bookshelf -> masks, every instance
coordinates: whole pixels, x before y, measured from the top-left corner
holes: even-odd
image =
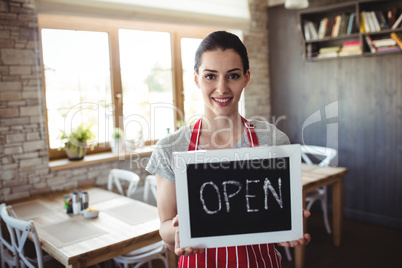
[[[397,39],[402,40],[402,1],[398,0],[386,0],[369,1],[354,1],[335,4],[330,6],[310,8],[299,12],[299,28],[302,36],[302,40],[304,47],[304,58],[309,61],[315,61],[338,58],[350,57],[375,56],[389,54],[402,54],[402,42]]]

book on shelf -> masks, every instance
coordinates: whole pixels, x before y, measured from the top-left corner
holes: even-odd
[[[369,48],[371,53],[376,53],[376,48],[374,44],[373,45],[371,37],[367,35],[366,37],[365,35],[365,39],[367,44]]]
[[[341,50],[338,54],[338,56],[346,56],[361,55],[362,53],[362,51],[361,50],[351,51],[343,51]]]
[[[310,31],[308,26],[307,23],[304,23],[303,27],[304,31],[304,36],[306,41],[310,41],[312,38],[310,34]]]
[[[388,11],[387,14],[388,21],[385,17],[383,11],[361,11],[360,13],[361,31],[362,33],[367,32],[365,33],[372,32],[376,32],[390,28],[388,22],[393,21],[394,21],[393,24],[397,23],[396,22],[395,15],[393,15],[395,12],[394,8],[393,11]],[[400,23],[402,23],[402,16],[401,19]]]
[[[367,32],[365,28],[365,24],[366,24],[364,21],[363,11],[362,13],[361,11],[359,15],[360,17],[360,33],[364,33]]]
[[[389,29],[389,26],[386,19],[385,18],[384,13],[381,11],[375,11],[375,14],[381,30]]]
[[[326,16],[325,18],[321,19],[319,26],[318,33],[318,37],[321,39],[325,37],[326,35],[327,30],[328,26],[329,20]]]
[[[365,27],[368,30],[365,32],[375,32],[376,30],[375,25],[373,19],[371,15],[371,12],[363,11],[364,21],[366,22]]]
[[[369,19],[366,12],[364,11],[362,11],[363,22],[364,24],[365,32],[371,32],[371,26],[369,22]]]
[[[362,53],[361,44],[359,40],[356,40],[352,41],[345,41],[343,44],[341,49],[338,53],[339,56],[359,55]]]
[[[318,51],[318,45],[313,43],[309,43],[308,45],[307,43],[306,54],[307,58],[310,59],[316,58],[319,52]]]
[[[394,46],[388,46],[378,47],[377,49],[377,53],[386,52],[396,52],[401,51],[401,48],[398,46],[396,45],[392,45]]]
[[[402,13],[401,13],[398,18],[398,20],[397,18],[395,22],[392,26],[391,29],[396,29],[400,27],[402,27]]]
[[[309,28],[307,24],[308,23],[304,23],[303,27],[304,31],[304,36],[306,41],[310,41],[312,39],[310,33]]]
[[[348,35],[350,35],[353,31],[354,26],[356,22],[355,21],[355,17],[356,13],[351,13],[349,17],[346,33]]]
[[[370,11],[372,12],[369,12],[369,14],[373,23],[374,29],[376,31],[381,31],[381,28],[374,11]]]
[[[341,15],[337,15],[335,18],[335,19],[332,30],[331,37],[336,37],[338,36],[341,20]]]
[[[395,23],[397,19],[399,9],[397,7],[393,7],[392,9],[387,11],[387,18],[389,27],[393,28],[392,27]]]
[[[350,13],[344,13],[341,15],[341,19],[339,28],[338,32],[338,36],[343,35],[347,34],[346,33],[347,27],[347,23],[349,19]]]
[[[322,53],[328,53],[337,52],[341,49],[340,48],[339,46],[332,46],[330,47],[323,47],[319,49],[319,53],[321,54]]]
[[[337,57],[339,52],[340,48],[339,46],[332,46],[330,47],[323,47],[319,49],[318,58],[330,58]]]
[[[349,51],[347,52],[352,51],[361,51],[361,49],[360,45],[352,45],[348,46],[343,46],[340,51],[344,52]]]
[[[308,21],[308,27],[309,27],[312,38],[314,40],[318,39],[318,34],[316,29],[314,25],[311,21]]]
[[[381,47],[390,46],[394,46],[396,45],[396,41],[392,38],[390,38],[386,37],[388,38],[374,39],[373,38],[372,42],[375,46],[377,49]]]
[[[330,47],[323,47],[319,48],[317,52],[316,52],[314,56],[317,58],[330,58],[337,57],[338,55],[339,49],[340,51],[340,46],[332,46]]]
[[[326,53],[319,53],[317,57],[318,58],[331,58],[338,57],[338,52],[328,52]]]
[[[390,37],[383,38],[377,39],[373,39],[370,37],[367,38],[371,39],[371,43],[374,48],[376,53],[387,52],[396,52],[401,51],[401,49],[398,45],[396,40],[394,38]],[[369,46],[369,42],[367,42]]]
[[[402,49],[402,33],[392,33],[390,34],[391,38],[393,38],[395,40],[397,45]]]
[[[305,21],[303,26],[305,39],[307,41],[314,40],[318,39],[318,34],[313,23],[310,21]]]

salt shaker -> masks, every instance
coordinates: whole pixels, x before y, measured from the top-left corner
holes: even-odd
[[[72,195],[72,202],[73,210],[73,214],[76,215],[80,214],[81,210],[81,203],[78,193],[74,192]]]

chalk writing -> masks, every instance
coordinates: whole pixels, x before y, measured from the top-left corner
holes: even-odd
[[[202,185],[200,189],[200,198],[203,205],[204,211],[208,214],[214,214],[221,210],[221,197],[220,195],[218,186],[211,181],[212,182],[207,182],[203,184]],[[204,200],[203,194],[204,190],[207,185],[211,185],[217,193],[217,195],[219,199],[218,205],[218,209],[214,211],[209,210],[207,207],[205,203],[205,198]]]
[[[204,212],[210,215],[218,213],[222,210],[222,195],[225,203],[226,212],[229,213],[230,211],[230,198],[232,198],[239,194],[243,186],[239,181],[235,180],[222,181],[222,194],[217,184],[212,181],[209,181],[202,184],[200,188],[200,199]],[[263,183],[264,203],[264,209],[267,210],[269,209],[268,202],[269,192],[271,192],[273,197],[282,210],[283,208],[282,190],[281,183],[281,178],[278,178],[278,191],[276,191],[269,179],[265,178]],[[249,185],[261,183],[261,180],[246,180],[246,188],[245,195],[246,211],[251,213],[261,211],[257,208],[252,208],[250,204],[250,199],[256,198],[256,194],[251,194]],[[217,209],[213,210],[208,207],[205,201],[204,193],[208,186],[212,187],[217,197]],[[235,186],[233,191],[228,191],[228,185]]]
[[[266,178],[264,183],[265,201],[265,209],[268,210],[268,189],[270,190],[274,197],[277,202],[282,209],[283,207],[283,203],[281,187],[281,178],[278,179],[278,184],[279,194],[279,198],[277,193],[273,187],[270,181]]]

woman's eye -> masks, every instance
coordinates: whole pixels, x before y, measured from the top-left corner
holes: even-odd
[[[229,75],[229,79],[236,79],[240,78],[240,75],[236,73],[233,73]]]
[[[215,78],[215,75],[211,74],[207,74],[206,76],[205,74],[205,78],[208,80],[211,80]]]

